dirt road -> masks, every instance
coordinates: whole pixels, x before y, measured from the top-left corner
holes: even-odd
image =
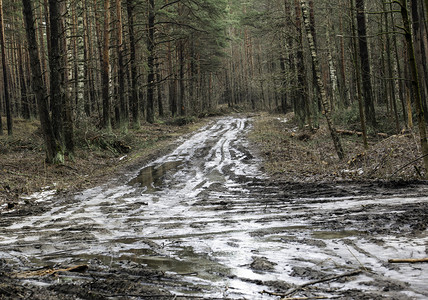
[[[11,295],[15,292],[36,295],[47,293],[54,298],[90,298],[89,288],[101,298],[142,299],[148,295],[171,300],[171,294],[180,296],[243,299],[278,299],[278,295],[298,297],[321,297],[346,299],[427,299],[428,264],[388,264],[388,258],[427,258],[428,235],[427,228],[428,205],[427,186],[422,184],[381,183],[349,184],[296,184],[269,181],[260,170],[260,163],[245,137],[251,126],[250,119],[229,117],[220,119],[201,129],[187,140],[179,142],[173,152],[105,184],[68,198],[56,198],[49,191],[36,195],[39,206],[29,217],[11,213],[2,215],[0,234],[0,257],[4,277],[19,278],[25,289],[0,286],[0,294]],[[84,274],[60,273],[53,278],[24,272],[46,266],[54,267],[86,264],[90,267]],[[110,279],[120,277],[121,285],[115,286]],[[325,280],[319,284],[312,281]]]

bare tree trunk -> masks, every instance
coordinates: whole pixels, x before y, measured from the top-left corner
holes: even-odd
[[[180,39],[178,46],[179,69],[179,86],[180,90],[179,97],[179,104],[178,102],[180,116],[184,116],[186,114],[185,93],[184,74],[184,70],[185,66],[184,65],[184,41]]]
[[[158,112],[160,117],[164,117],[164,111],[162,97],[162,91],[161,78],[160,62],[159,62],[156,69],[156,76],[157,84],[156,86],[157,94]]]
[[[299,43],[296,55],[297,60],[298,80],[298,92],[299,98],[296,112],[298,113],[300,126],[303,127],[306,120],[307,120],[310,128],[312,128],[312,121],[310,111],[309,99],[308,94],[308,85],[305,66],[304,60],[303,45],[303,29],[301,25],[301,12],[300,3],[296,0],[295,1],[296,23],[296,28],[298,32],[298,43]],[[309,24],[310,28],[311,26],[310,22]],[[312,30],[311,35],[312,37]]]
[[[361,128],[362,128],[364,148],[368,150],[367,132],[366,121],[365,117],[363,101],[362,96],[361,81],[361,77],[360,68],[358,62],[358,55],[357,44],[353,38],[352,45],[354,57],[354,63],[356,74],[356,80],[357,92],[360,120]],[[353,10],[354,4],[354,0],[350,0],[351,8],[351,21],[352,35],[356,37],[356,32],[354,16]]]
[[[393,108],[396,126],[397,133],[399,132],[400,128],[398,113],[397,106],[396,94],[395,89],[394,80],[392,79],[394,76],[392,68],[393,63],[391,53],[391,40],[390,35],[386,35],[386,43],[387,59],[388,77],[389,89],[391,93],[391,100]],[[385,14],[385,31],[386,33],[389,27],[389,18],[385,2],[383,4],[383,9],[386,13]]]
[[[117,44],[118,66],[118,87],[119,89],[118,94],[120,106],[120,120],[121,126],[124,126],[126,131],[127,126],[128,112],[126,103],[125,98],[125,80],[123,58],[123,36],[122,11],[121,0],[116,0],[117,35],[117,40],[118,46]]]
[[[406,106],[404,93],[405,93],[404,85],[401,79],[397,79],[399,80],[396,80],[396,84],[398,87],[399,97],[401,104],[406,128],[410,128],[413,127],[408,124],[412,123],[411,112],[410,115],[410,119],[409,119],[407,114],[406,113]],[[400,56],[398,50],[397,39],[396,35],[393,35],[393,44],[395,55],[397,78],[401,78],[402,70],[400,62]],[[394,4],[390,3],[389,8],[391,12],[391,19],[392,27],[395,28],[395,23],[393,9],[393,5]]]
[[[62,55],[60,60],[61,66],[60,70],[61,76],[61,100],[62,108],[61,115],[63,119],[62,122],[64,140],[65,152],[72,159],[74,155],[74,131],[72,101],[69,92],[69,68],[68,51],[67,26],[66,15],[67,17],[66,3],[62,0],[59,5],[60,13],[60,37],[61,43],[60,47]],[[78,82],[76,73],[76,86]],[[75,60],[77,66],[77,57],[76,55]],[[77,93],[77,89],[73,92]]]
[[[367,40],[366,20],[365,13],[365,7],[364,0],[356,0],[357,16],[357,24],[359,41],[360,55],[362,73],[363,95],[364,93],[365,111],[367,120],[370,125],[375,128],[377,124],[376,123],[376,118],[374,104],[372,87],[371,80],[371,74]]]
[[[1,54],[3,74],[4,94],[5,100],[7,119],[7,123],[8,135],[13,135],[12,120],[10,104],[10,93],[8,83],[9,85],[8,78],[8,71],[6,63],[5,39],[4,32],[4,26],[3,7],[2,0],[0,0],[0,36],[1,50]],[[2,126],[0,126],[0,135],[3,134]],[[1,117],[1,109],[0,111],[0,119]],[[1,120],[0,124],[2,124]]]
[[[320,65],[318,59],[317,50],[316,50],[312,34],[311,29],[309,18],[309,13],[308,6],[305,0],[300,0],[301,6],[302,6],[303,18],[312,59],[314,68],[316,75],[317,82],[319,89],[325,117],[329,128],[336,151],[338,156],[340,160],[344,159],[344,152],[338,135],[335,127],[332,120],[330,108],[325,89],[324,84],[321,78],[321,70]]]
[[[154,11],[155,7],[154,0],[149,0],[148,3],[149,7],[148,8],[148,28],[147,49],[148,53],[147,62],[148,71],[147,86],[147,111],[146,120],[150,123],[154,123],[155,119],[154,102],[154,82],[155,78],[154,63],[154,54],[155,56],[154,49],[155,46],[154,41],[154,31],[155,13]]]
[[[49,163],[55,162],[57,153],[57,145],[52,128],[51,118],[50,118],[47,99],[48,99],[48,94],[45,86],[43,83],[39,56],[36,39],[36,31],[34,25],[34,19],[31,0],[22,0],[23,8],[23,13],[25,21],[27,38],[28,42],[32,80],[33,91],[36,96],[39,112],[39,116],[41,124],[41,127],[44,137],[46,149],[46,161]]]
[[[50,79],[50,98],[52,110],[52,125],[56,140],[59,141],[62,150],[63,133],[62,102],[62,85],[61,62],[62,56],[60,43],[62,41],[60,20],[61,16],[59,4],[58,0],[49,0],[49,21],[51,33],[50,38],[51,51],[49,57]],[[63,162],[63,157],[59,159]]]
[[[129,101],[131,106],[132,114],[132,127],[136,129],[140,128],[140,114],[138,97],[137,88],[137,73],[136,50],[136,42],[134,28],[134,4],[132,0],[127,0],[126,4],[127,6],[128,25],[130,50],[131,77],[131,86],[130,97]]]
[[[407,44],[410,67],[412,75],[412,81],[413,91],[415,99],[415,104],[419,130],[420,138],[420,142],[422,153],[424,157],[425,175],[426,179],[428,179],[428,145],[426,129],[425,116],[424,110],[423,108],[420,90],[419,81],[418,69],[416,63],[415,57],[415,53],[412,36],[411,24],[409,18],[408,7],[407,0],[400,0],[400,2],[396,1],[396,3],[399,3],[401,7],[401,14],[403,19],[403,23],[405,32],[405,36]]]
[[[26,76],[23,65],[24,63],[24,58],[22,54],[22,48],[21,44],[17,45],[18,51],[19,70],[19,74],[21,86],[21,105],[22,103],[21,109],[23,117],[27,120],[31,118],[31,113],[29,100]]]
[[[426,63],[426,55],[423,41],[422,40],[422,33],[421,35],[423,25],[418,7],[418,1],[414,0],[411,0],[411,7],[412,25],[414,46],[416,63],[418,70],[419,82],[422,104],[425,112],[428,110],[427,104],[425,100],[428,94],[428,90],[427,81],[425,77]]]
[[[103,110],[103,127],[109,131],[111,131],[111,119],[110,112],[111,108],[109,91],[110,77],[109,71],[110,63],[109,51],[110,39],[110,0],[104,0],[104,34],[103,38],[102,61],[102,88]]]

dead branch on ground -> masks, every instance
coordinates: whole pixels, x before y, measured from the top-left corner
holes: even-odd
[[[265,293],[270,295],[282,297],[286,297],[292,295],[306,287],[312,285],[325,282],[332,281],[346,277],[354,276],[359,274],[363,272],[362,270],[353,270],[355,271],[348,272],[338,275],[332,276],[317,280],[308,282],[290,289],[285,293],[275,293],[263,290],[261,293]]]
[[[391,263],[426,263],[428,262],[428,258],[423,258],[421,259],[389,259],[388,262]]]

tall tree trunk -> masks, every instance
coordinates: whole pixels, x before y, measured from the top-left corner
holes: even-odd
[[[48,0],[44,0],[42,5],[40,5],[40,13],[38,30],[39,36],[39,42],[40,56],[43,78],[43,80],[47,87],[47,91],[50,91],[49,80],[48,63],[47,58],[50,54],[50,28],[48,10],[49,10],[48,5]],[[43,23],[46,27],[46,40],[47,48],[45,45],[45,35],[43,31]]]
[[[422,151],[425,169],[425,178],[428,179],[428,145],[426,128],[425,117],[424,109],[423,108],[420,90],[419,81],[418,69],[416,64],[415,53],[412,36],[411,25],[409,18],[408,7],[407,0],[400,0],[401,12],[404,27],[408,53],[410,65],[410,69],[412,74],[412,84],[415,101],[416,112],[418,121],[419,132],[420,136],[420,143]]]
[[[110,42],[110,0],[104,0],[104,30],[102,56],[102,88],[103,110],[103,127],[109,131],[111,131],[111,115],[110,113],[111,107],[109,91],[110,79],[110,74],[109,70],[110,64],[109,48]]]
[[[91,116],[93,108],[91,104],[92,100],[91,87],[90,81],[91,81],[90,69],[90,65],[89,61],[91,52],[90,50],[89,25],[88,10],[87,1],[85,0],[83,6],[83,13],[82,17],[83,25],[83,49],[84,65],[83,69],[84,79],[84,110],[87,117]]]
[[[126,103],[125,98],[125,79],[123,59],[123,38],[122,9],[121,0],[116,0],[117,35],[117,40],[118,46],[117,44],[118,66],[118,90],[119,88],[118,94],[120,106],[120,120],[121,126],[127,127],[128,112]]]
[[[321,70],[316,49],[313,38],[310,25],[308,5],[307,6],[306,0],[300,0],[302,8],[302,13],[306,31],[308,41],[312,59],[317,79],[317,82],[319,89],[325,117],[329,128],[336,151],[338,156],[340,160],[344,159],[344,152],[338,135],[335,127],[332,120],[330,108],[329,103],[325,89],[324,84],[321,77]]]
[[[311,31],[314,41],[314,45],[316,49],[317,47],[317,36],[315,28],[315,21],[314,2],[311,0],[308,1],[309,12],[309,16]],[[316,76],[313,64],[312,67],[312,82],[313,80],[312,89],[314,98],[316,101],[318,108],[320,112],[322,108],[321,100],[319,94],[318,86],[316,83]]]
[[[356,0],[357,18],[358,37],[359,37],[360,60],[362,72],[362,78],[363,90],[365,105],[365,110],[366,116],[368,123],[375,128],[377,126],[376,121],[376,117],[374,105],[372,85],[371,82],[371,75],[369,55],[368,49],[367,38],[366,22],[365,9],[365,5],[364,0]]]
[[[134,5],[133,0],[126,0],[127,9],[128,23],[130,53],[131,75],[131,82],[130,97],[129,102],[131,107],[132,113],[132,127],[136,129],[140,128],[140,114],[138,97],[137,88],[137,73],[136,50],[136,42],[134,28]]]
[[[12,120],[10,102],[10,92],[8,84],[9,84],[8,79],[8,72],[6,62],[5,40],[4,31],[4,24],[3,7],[2,0],[0,0],[0,34],[1,52],[3,79],[4,94],[5,100],[7,119],[7,125],[8,135],[13,135]],[[3,134],[2,130],[2,126],[0,126],[0,135]],[[1,117],[1,108],[0,110],[0,119]],[[1,120],[0,124],[2,124]]]
[[[29,101],[27,84],[26,75],[24,71],[24,57],[22,54],[22,47],[21,45],[17,45],[18,50],[19,72],[21,87],[21,101],[22,105],[21,107],[23,118],[27,120],[31,118],[31,114],[30,105]]]
[[[422,26],[423,26],[418,7],[418,1],[414,0],[411,0],[411,11],[412,21],[413,37],[415,54],[416,64],[418,68],[419,83],[421,95],[422,103],[425,112],[428,110],[427,104],[425,100],[428,94],[428,90],[427,81],[425,78],[426,63],[426,55],[423,41],[422,40]]]
[[[408,116],[406,112],[406,102],[404,94],[405,94],[405,90],[403,82],[401,79],[397,79],[399,80],[396,80],[396,84],[398,87],[399,97],[401,104],[406,128],[412,128],[413,126],[409,126],[410,123],[412,123],[412,118],[411,109],[410,112],[410,118],[408,118]],[[402,70],[400,62],[400,55],[398,49],[397,40],[397,36],[393,34],[393,43],[395,55],[396,67],[397,78],[402,78]],[[389,9],[391,12],[391,18],[392,28],[396,28],[395,23],[393,9],[393,3],[389,3]]]
[[[159,61],[156,70],[156,79],[157,83],[156,86],[157,94],[158,112],[160,117],[164,117],[164,111],[162,97],[162,93],[161,76],[160,63]]]
[[[388,77],[389,89],[391,93],[391,100],[394,113],[396,129],[398,134],[400,130],[399,118],[398,113],[395,87],[393,79],[394,75],[392,67],[393,63],[391,53],[391,40],[390,35],[386,35],[386,43],[387,59]],[[389,14],[387,10],[385,2],[383,2],[383,9],[386,13],[385,14],[385,32],[387,32],[389,28],[390,24],[389,23]]]
[[[148,0],[148,28],[147,49],[148,53],[147,62],[148,71],[147,86],[147,111],[146,120],[150,123],[154,123],[155,119],[154,102],[154,82],[155,78],[154,63],[154,45],[155,47],[154,40],[154,30],[155,14],[154,10],[155,8],[154,4],[154,0]]]
[[[33,90],[36,96],[39,113],[39,116],[41,124],[41,128],[44,136],[46,151],[46,161],[49,163],[55,162],[57,154],[57,145],[53,131],[49,112],[47,98],[48,100],[48,94],[42,79],[41,67],[39,57],[36,38],[36,31],[34,25],[34,19],[31,0],[22,0],[23,8],[23,14],[25,21],[26,33],[28,42],[32,80],[31,79]]]
[[[312,129],[312,123],[310,111],[310,107],[308,93],[308,85],[306,73],[305,63],[303,49],[303,29],[301,23],[301,9],[299,1],[295,0],[296,26],[299,44],[296,52],[298,77],[298,101],[296,107],[296,111],[299,117],[299,122],[301,127],[303,127],[306,120],[307,120],[310,127]],[[312,37],[311,24],[309,23],[311,35]]]
[[[66,3],[62,0],[59,5],[61,20],[60,18],[61,46],[61,52],[62,54],[60,62],[61,62],[61,98],[62,110],[61,112],[63,120],[62,122],[63,128],[64,143],[65,149],[65,154],[66,154],[73,158],[74,154],[74,129],[73,118],[72,99],[69,93],[69,71],[68,48],[68,40],[66,37],[68,31],[66,18],[67,12],[66,7]],[[77,64],[77,54],[74,58],[76,66]],[[78,84],[77,74],[75,80]],[[77,89],[73,92],[77,93]]]
[[[179,112],[180,116],[184,116],[186,113],[185,93],[184,74],[184,67],[185,69],[184,62],[184,41],[180,39],[178,46],[179,67],[179,85],[180,89],[179,98],[179,104],[178,102],[179,108]]]
[[[424,0],[424,4],[425,8],[424,6],[425,10],[425,17],[428,18],[428,0]],[[428,36],[428,29],[427,31],[427,38]]]
[[[288,62],[289,70],[291,74],[295,74],[296,72],[296,68],[294,50],[294,38],[292,35],[288,34],[286,37],[286,46],[288,54],[289,55],[284,58],[289,61]],[[287,27],[292,28],[294,25],[292,21],[291,12],[291,8],[288,0],[284,0],[284,6],[285,16],[287,20]],[[290,93],[290,97],[291,101],[295,102],[296,95],[296,91],[294,91]],[[295,80],[295,76],[292,76],[292,77],[289,83],[291,86],[295,86],[296,84]],[[284,85],[285,83],[286,77],[286,73],[283,73],[284,79]],[[285,85],[284,88],[285,90]]]
[[[364,111],[364,107],[362,95],[361,82],[361,77],[360,68],[358,62],[358,55],[357,44],[354,38],[352,42],[354,64],[356,76],[356,82],[359,112],[361,128],[362,128],[364,148],[368,149],[367,133],[366,120]],[[351,23],[352,35],[356,37],[356,32],[354,14],[353,8],[354,6],[354,0],[350,0],[351,12]]]
[[[58,0],[49,0],[49,21],[51,34],[50,35],[50,40],[51,50],[49,58],[50,78],[50,98],[52,110],[52,124],[56,140],[60,142],[61,148],[63,143],[63,120],[62,111],[63,107],[62,98],[62,90],[64,87],[61,80],[62,76],[61,63],[62,55],[67,55],[61,53],[61,43],[63,36],[61,32],[61,14]]]

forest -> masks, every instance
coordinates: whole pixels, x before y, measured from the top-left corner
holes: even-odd
[[[428,239],[428,146],[426,129],[428,102],[428,0],[347,0],[325,1],[301,0],[0,0],[0,299],[351,299],[428,299],[426,262]]]
[[[223,106],[251,111],[267,111],[285,114],[291,112],[301,128],[318,128],[320,122],[326,122],[339,159],[344,159],[344,151],[336,127],[337,119],[358,123],[355,128],[345,128],[358,131],[366,148],[367,135],[386,132],[392,134],[416,128],[420,135],[421,158],[428,168],[428,148],[426,132],[428,81],[427,56],[428,47],[427,30],[428,1],[385,1],[343,0],[334,2],[286,0],[267,1],[127,0],[42,0],[35,1],[1,0],[0,5],[2,70],[0,111],[4,118],[0,118],[0,134],[13,135],[13,119],[38,119],[43,133],[47,162],[63,163],[66,157],[74,157],[76,133],[88,127],[100,128],[108,132],[119,129],[123,132],[140,128],[142,122],[152,124],[168,118],[178,118],[185,123],[195,117],[207,115]]]

